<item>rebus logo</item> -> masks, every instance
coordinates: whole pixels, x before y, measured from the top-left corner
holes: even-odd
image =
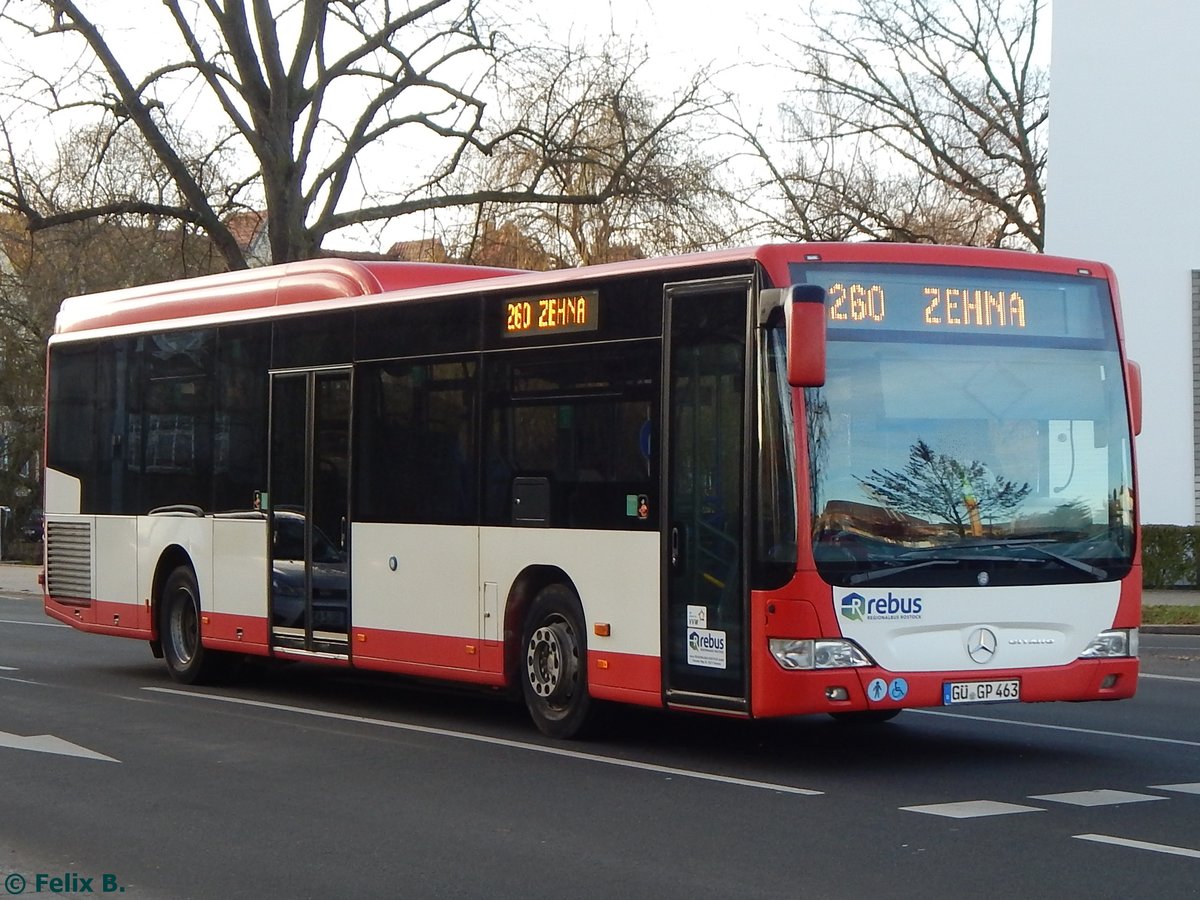
[[[843,617],[855,621],[881,619],[919,618],[922,612],[923,602],[921,597],[897,597],[890,592],[884,597],[876,597],[868,598],[856,592],[844,596],[840,602],[840,612]]]
[[[689,644],[692,650],[696,651],[703,650],[723,651],[725,648],[725,639],[724,635],[711,632],[706,632],[692,631],[689,636]]]

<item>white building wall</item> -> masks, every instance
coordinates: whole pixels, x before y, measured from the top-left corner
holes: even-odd
[[[1046,237],[1047,253],[1098,259],[1113,265],[1120,283],[1129,354],[1142,365],[1144,385],[1144,429],[1138,444],[1142,522],[1193,524],[1196,520],[1194,409],[1192,365],[1192,271],[1200,268],[1200,55],[1195,51],[1200,32],[1200,4],[1173,0],[1052,0],[1051,86]]]

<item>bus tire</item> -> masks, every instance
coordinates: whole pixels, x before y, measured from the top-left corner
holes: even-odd
[[[216,680],[223,667],[222,654],[207,650],[202,646],[199,592],[194,572],[189,565],[176,567],[167,577],[160,602],[159,639],[170,676],[174,681],[185,684],[201,684]]]
[[[873,709],[834,713],[829,714],[837,722],[845,724],[861,724],[868,725],[885,723],[895,718],[901,713],[902,709]]]
[[[522,637],[520,664],[520,676],[525,703],[535,724],[541,732],[553,738],[568,739],[580,736],[590,717],[593,708],[587,685],[586,642],[581,606],[573,591],[560,584],[552,584],[540,591],[534,600],[525,621]]]

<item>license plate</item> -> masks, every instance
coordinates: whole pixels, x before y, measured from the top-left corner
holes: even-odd
[[[946,682],[943,686],[943,704],[1011,702],[1020,701],[1020,682],[1017,678],[1000,680],[961,682]]]

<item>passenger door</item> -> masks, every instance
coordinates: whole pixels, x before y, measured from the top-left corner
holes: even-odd
[[[667,504],[664,532],[665,598],[664,640],[665,686],[668,703],[744,710],[747,696],[746,649],[746,592],[744,571],[746,470],[745,457],[748,411],[746,400],[748,328],[752,283],[747,277],[669,286],[666,291],[667,343],[665,354],[665,483],[662,494]]]
[[[351,370],[342,368],[272,374],[271,389],[270,467],[267,509],[271,532],[271,644],[278,648],[347,655],[349,614],[348,524]]]

